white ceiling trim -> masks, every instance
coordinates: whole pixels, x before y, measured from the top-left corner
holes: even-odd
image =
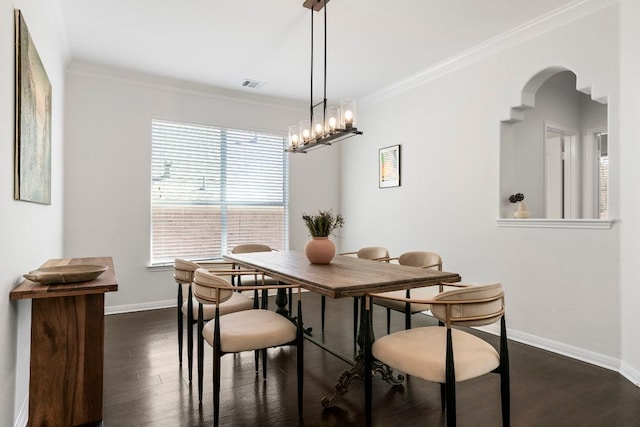
[[[447,59],[423,71],[363,97],[358,101],[364,106],[372,105],[401,94],[486,58],[498,52],[539,36],[547,32],[616,4],[618,4],[619,0],[577,0],[539,17],[529,22],[514,28]]]
[[[197,96],[219,100],[226,102],[232,102],[268,108],[275,108],[288,111],[304,111],[308,106],[304,103],[286,99],[262,95],[254,95],[243,92],[180,80],[102,65],[82,62],[75,62],[67,67],[67,73],[71,75],[92,77],[123,84],[193,96]]]

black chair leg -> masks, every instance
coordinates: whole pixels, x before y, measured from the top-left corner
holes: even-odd
[[[267,349],[265,348],[263,349],[262,350],[262,364],[263,376],[263,380],[266,380],[267,372]]]
[[[204,349],[204,339],[202,333],[204,325],[203,314],[203,309],[202,304],[199,304],[198,312],[197,331],[198,331],[197,338],[198,377],[198,394],[199,402],[202,403],[203,387],[203,381]]]
[[[386,308],[386,320],[387,334],[390,334],[390,324],[391,310],[390,308]]]
[[[504,371],[501,375],[501,395],[502,403],[501,401],[502,409],[503,427],[510,427],[510,393],[509,376],[508,372],[504,373]]]
[[[213,353],[213,382],[214,394],[213,398],[214,410],[214,426],[219,427],[219,416],[220,410],[219,406],[220,400],[220,361],[222,354],[220,343],[219,314],[216,308],[215,321]]]
[[[324,331],[325,325],[325,314],[326,302],[326,298],[325,296],[321,296],[321,327],[322,331]]]
[[[259,350],[255,350],[254,353],[254,365],[256,374],[258,373],[259,369]],[[254,290],[254,296],[253,307],[254,309],[258,309],[260,307],[258,295],[258,289]],[[267,292],[263,290],[262,293],[262,300],[264,304],[265,298],[265,292]]]
[[[302,418],[303,404],[303,395],[304,373],[304,341],[303,330],[302,311],[301,302],[299,298],[298,302],[297,325],[297,379],[298,401],[298,408],[299,418]]]
[[[188,365],[188,375],[189,383],[193,382],[192,381],[193,361],[193,326],[195,322],[193,316],[193,298],[191,286],[189,286],[187,306],[188,331],[187,338]]]
[[[410,303],[406,303],[405,306],[405,330],[411,329],[411,308]]]
[[[182,307],[183,301],[182,288],[182,284],[180,283],[178,284],[177,305],[177,313],[178,319],[177,317],[178,331],[178,343],[179,363],[181,366],[182,362],[183,335],[183,318]]]
[[[507,341],[505,317],[503,315],[501,322],[500,358],[501,396],[502,415],[503,421],[503,427],[510,427],[510,384],[509,363],[509,359]]]
[[[359,302],[357,297],[354,297],[354,310],[353,331],[353,335],[354,341],[353,339],[354,347],[354,355],[357,354],[357,345],[358,323],[358,314],[359,310],[358,308]]]
[[[447,337],[446,360],[446,409],[447,427],[456,427],[456,411],[455,378],[455,372],[453,352],[452,335],[451,328],[447,328]]]
[[[364,316],[364,327],[365,331],[364,336],[364,350],[365,354],[364,365],[365,399],[365,406],[366,426],[371,427],[372,423],[372,357],[371,348],[370,321],[370,311],[365,309]]]

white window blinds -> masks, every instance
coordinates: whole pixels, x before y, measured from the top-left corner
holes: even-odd
[[[248,131],[172,122],[152,119],[152,162],[151,195],[152,227],[151,264],[171,263],[177,257],[195,260],[218,258],[232,250],[236,245],[246,243],[262,243],[276,249],[287,249],[288,237],[287,157],[284,151],[284,136]]]

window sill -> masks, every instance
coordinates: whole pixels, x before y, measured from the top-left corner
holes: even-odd
[[[555,219],[533,218],[524,219],[508,218],[498,218],[496,224],[500,227],[533,228],[545,228],[584,229],[611,229],[615,220],[585,219]]]
[[[152,272],[159,271],[174,271],[174,262],[168,262],[166,263],[150,264],[146,266],[147,270]],[[192,261],[198,263],[203,263],[220,262],[224,261],[223,258],[217,258],[216,259],[196,260]]]
[[[154,264],[152,265],[148,265],[146,266],[148,271],[155,272],[166,271],[173,270],[174,268],[173,264]]]

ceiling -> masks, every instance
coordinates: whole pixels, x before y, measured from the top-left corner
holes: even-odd
[[[310,11],[302,6],[303,0],[56,0],[60,19],[72,60],[102,64],[197,83],[296,100],[309,100],[310,44]],[[356,98],[367,95],[426,69],[485,41],[580,0],[395,0],[331,0],[327,10],[327,97],[330,101],[348,97]],[[322,92],[322,14],[315,13],[316,46],[314,98]],[[248,89],[241,86],[246,78],[266,83],[262,89]]]

